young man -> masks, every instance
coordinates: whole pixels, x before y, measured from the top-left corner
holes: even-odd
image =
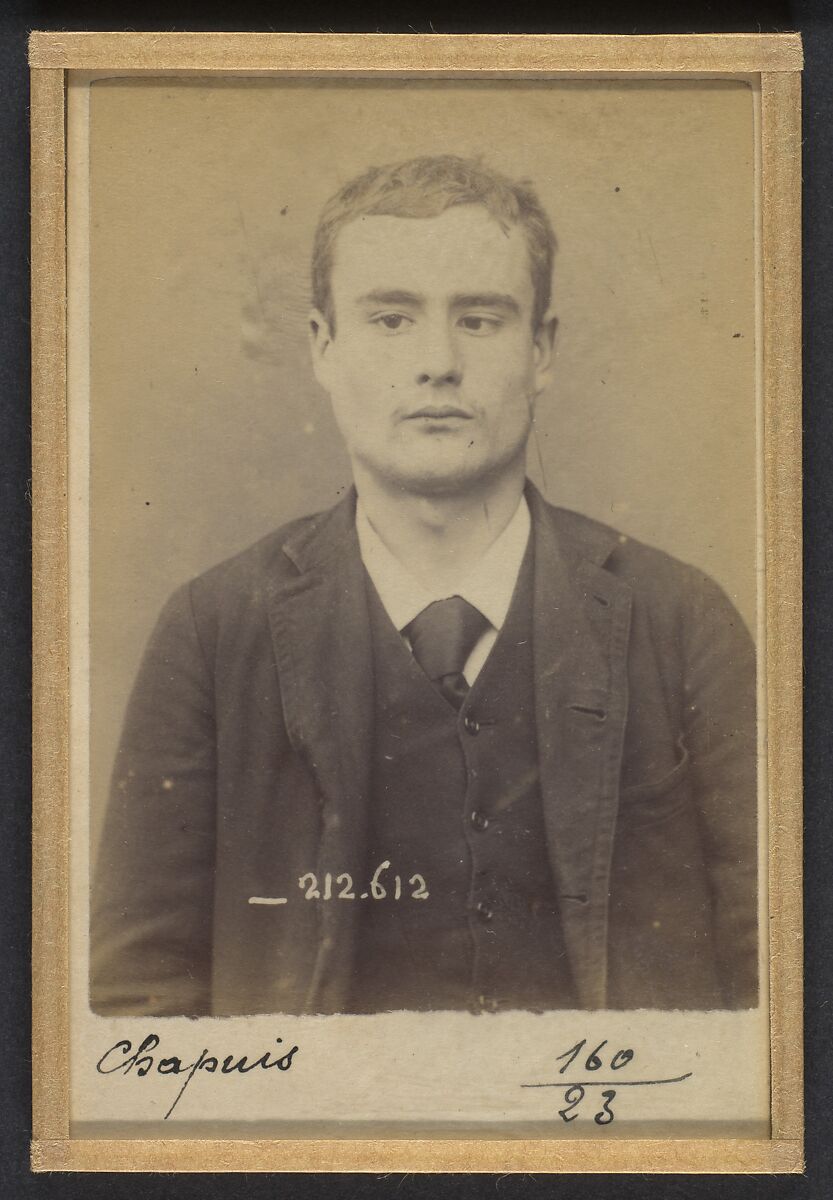
[[[315,374],[328,393],[351,458],[356,491],[331,511],[294,522],[174,593],[151,640],[129,705],[96,879],[92,924],[92,1003],[102,1013],[372,1012],[394,1009],[710,1008],[752,1006],[757,998],[755,661],[749,637],[726,597],[702,573],[582,516],[549,506],[525,479],[525,455],[536,399],[549,381],[555,323],[549,311],[554,238],[533,191],[471,161],[444,155],[371,170],[346,185],[325,207],[314,244],[311,343]]]

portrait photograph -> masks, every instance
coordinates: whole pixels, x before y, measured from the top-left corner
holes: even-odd
[[[557,1169],[557,1147],[584,1142],[726,1144],[729,1162],[774,1138],[772,1022],[783,1021],[784,981],[772,964],[771,910],[785,904],[773,831],[794,777],[780,773],[790,693],[773,719],[772,680],[797,668],[779,635],[779,518],[771,516],[774,473],[791,466],[772,441],[774,404],[792,402],[765,348],[781,313],[765,300],[770,231],[763,166],[776,158],[760,70],[430,71],[109,70],[84,59],[66,73],[67,921],[68,1136],[92,1147],[145,1140],[376,1145],[375,1162],[409,1140],[530,1147],[527,1169]]]

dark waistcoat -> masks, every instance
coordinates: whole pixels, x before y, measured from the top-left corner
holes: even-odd
[[[540,791],[533,688],[532,609],[533,556],[530,543],[503,629],[459,713],[450,705],[422,671],[388,617],[369,578],[367,585],[375,674],[375,736],[367,879],[376,885],[364,887],[358,949],[350,1009],[361,1012],[400,1009],[545,1009],[571,1006],[574,999],[548,857]]]

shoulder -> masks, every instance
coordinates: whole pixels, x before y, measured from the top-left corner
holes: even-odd
[[[193,579],[191,585],[199,590],[221,592],[246,587],[260,579],[288,579],[297,574],[297,570],[284,551],[284,546],[300,534],[314,526],[324,515],[316,513],[304,516],[285,523],[236,553],[214,565]]]
[[[754,646],[750,629],[725,591],[700,568],[603,523],[573,511],[544,504],[542,519],[548,522],[565,554],[572,558],[581,579],[580,562],[594,561],[596,568],[614,577],[627,589],[631,602],[631,641],[634,654],[641,647],[651,647],[651,656],[659,650],[666,664],[681,653],[688,663],[708,662],[716,678],[722,678],[725,665],[733,662],[733,670],[748,669],[751,678],[754,673]]]
[[[707,603],[732,606],[724,592],[708,573],[666,551],[623,532],[616,528],[577,512],[541,501],[540,516],[551,525],[561,546],[576,559],[589,559],[629,587],[636,602],[642,601],[664,609],[693,609]]]
[[[333,508],[294,519],[278,527],[241,551],[211,567],[185,584],[177,591],[187,597],[197,616],[233,617],[243,609],[249,612],[265,608],[271,596],[299,577],[300,571],[292,551],[294,547],[329,541],[350,519],[343,503]]]

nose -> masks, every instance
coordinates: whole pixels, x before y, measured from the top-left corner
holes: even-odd
[[[462,376],[462,368],[460,363],[458,346],[451,330],[444,323],[429,330],[419,350],[418,367],[416,378],[418,384],[438,386],[460,384]]]

